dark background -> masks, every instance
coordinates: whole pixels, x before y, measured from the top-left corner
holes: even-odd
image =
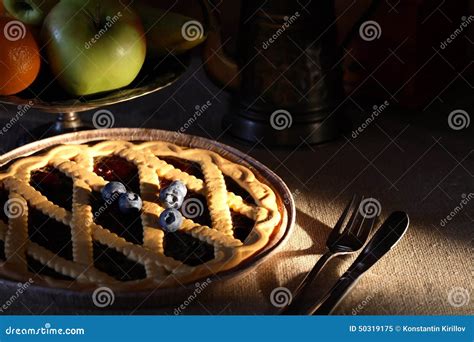
[[[407,210],[411,218],[411,225],[405,239],[367,274],[338,308],[336,314],[351,314],[358,305],[371,296],[359,314],[473,314],[472,300],[459,309],[448,304],[447,295],[451,289],[458,286],[472,290],[472,262],[468,256],[472,254],[474,213],[472,203],[445,227],[440,227],[440,220],[450,213],[466,193],[474,192],[474,124],[457,132],[448,126],[448,116],[453,110],[462,109],[474,120],[474,98],[472,73],[472,35],[459,36],[452,51],[439,52],[440,38],[445,39],[460,22],[459,13],[472,13],[466,1],[405,1],[397,3],[384,1],[376,20],[385,23],[381,39],[370,46],[361,41],[346,50],[346,65],[357,59],[362,67],[345,71],[347,96],[345,102],[348,118],[356,129],[369,115],[371,106],[387,99],[391,106],[355,139],[348,133],[329,143],[310,147],[304,140],[295,148],[272,148],[261,143],[244,144],[227,135],[228,127],[222,125],[222,118],[229,113],[231,94],[210,81],[197,49],[188,71],[178,82],[158,93],[108,108],[115,116],[115,127],[142,127],[177,130],[193,115],[196,106],[210,101],[213,105],[185,132],[225,142],[240,149],[261,161],[282,177],[294,194],[298,212],[297,227],[287,247],[256,272],[239,281],[214,287],[202,295],[185,313],[216,314],[271,314],[276,310],[268,301],[271,290],[278,286],[294,288],[324,250],[324,241],[342,209],[354,192],[378,198],[382,204],[382,219],[395,209]],[[53,120],[53,115],[31,110],[0,139],[0,153],[14,148],[18,137],[40,124]],[[334,262],[307,296],[308,302],[321,294],[348,265],[351,259],[342,259]],[[23,297],[10,309],[12,313],[59,313],[62,309],[55,306],[36,306]],[[232,32],[237,22],[236,1],[226,0],[219,5],[226,33]],[[340,36],[367,1],[355,1],[341,20]],[[4,125],[17,111],[16,107],[0,105],[0,125]],[[397,42],[407,37],[409,44],[394,52]],[[226,48],[231,54],[234,48],[231,40]],[[152,313],[173,313],[169,308]],[[90,111],[84,117],[90,120],[94,112]],[[380,64],[377,74],[370,73]],[[344,5],[339,5],[339,11],[344,11]]]

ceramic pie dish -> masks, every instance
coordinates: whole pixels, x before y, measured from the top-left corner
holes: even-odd
[[[0,184],[2,207],[7,208],[0,223],[0,239],[2,243],[0,275],[4,284],[23,282],[33,278],[35,287],[46,293],[88,293],[101,286],[106,286],[116,292],[116,296],[132,297],[136,295],[157,294],[181,291],[204,279],[224,280],[242,275],[256,267],[285,242],[294,223],[295,211],[292,195],[282,180],[262,164],[234,148],[207,139],[164,131],[144,129],[111,129],[73,133],[43,140],[17,149],[1,157]],[[179,231],[172,233],[163,230],[157,218],[163,210],[158,198],[159,191],[175,180],[183,182],[189,190],[184,202],[192,205],[183,211],[184,220]],[[123,215],[100,199],[100,191],[110,181],[121,181],[143,198],[143,209],[135,215]],[[12,211],[12,204],[16,204],[20,213]]]

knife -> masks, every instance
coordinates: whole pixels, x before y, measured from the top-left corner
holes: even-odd
[[[346,272],[342,275],[336,283],[318,303],[307,310],[306,314],[325,315],[330,314],[334,309],[357,282],[364,273],[369,269],[399,242],[408,229],[409,223],[409,216],[404,212],[394,212],[388,217],[366,245],[363,250]]]

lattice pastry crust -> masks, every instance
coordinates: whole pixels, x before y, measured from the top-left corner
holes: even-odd
[[[0,267],[0,275],[24,282],[32,276],[40,283],[56,287],[65,287],[78,290],[103,285],[120,290],[170,287],[194,281],[235,267],[266,246],[270,238],[279,228],[281,217],[276,196],[270,187],[259,181],[250,169],[232,162],[213,152],[207,150],[181,147],[167,142],[156,142],[135,143],[123,141],[107,141],[92,145],[64,145],[54,148],[44,155],[27,157],[17,161],[5,172],[0,174],[0,188],[8,193],[8,198],[24,204],[22,216],[8,218],[8,222],[0,221],[0,240],[4,241],[5,260]],[[94,222],[90,198],[92,191],[99,191],[107,182],[94,172],[94,158],[114,155],[126,159],[137,167],[143,204],[141,218],[143,229],[143,245],[134,244]],[[214,259],[197,266],[190,266],[165,255],[163,245],[164,233],[160,228],[157,218],[163,210],[158,200],[160,185],[159,179],[180,180],[185,183],[189,190],[205,196],[212,223],[212,228],[200,225],[186,218],[181,229],[186,233],[214,247]],[[28,239],[28,208],[33,208],[69,227],[71,231],[73,259],[69,260]],[[73,185],[72,211],[67,210],[53,203],[29,184],[31,172],[46,166],[52,166],[72,179]],[[132,260],[143,265],[146,271],[146,279],[123,282],[94,267],[92,241],[101,243]],[[244,242],[234,238],[231,209],[255,221],[252,231]],[[159,157],[177,157],[200,165],[205,179],[199,179],[165,162]],[[43,276],[39,277],[28,271],[27,256],[63,275],[75,280],[65,281]],[[245,203],[242,198],[227,190],[223,175],[230,177],[251,195],[256,205]]]

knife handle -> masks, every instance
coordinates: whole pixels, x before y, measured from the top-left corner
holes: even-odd
[[[341,277],[326,295],[317,303],[313,306],[309,308],[307,314],[312,315],[329,315],[333,310],[352,288],[358,281],[360,277],[360,273],[357,272],[357,274],[354,278],[349,272],[345,272]]]
[[[297,305],[298,300],[302,292],[306,289],[308,285],[312,283],[320,273],[326,264],[337,254],[330,251],[328,251],[321,256],[315,265],[311,270],[304,278],[293,292],[293,296],[292,300],[288,305],[280,310],[278,314],[283,315],[296,315],[301,314],[300,312],[299,305]]]

